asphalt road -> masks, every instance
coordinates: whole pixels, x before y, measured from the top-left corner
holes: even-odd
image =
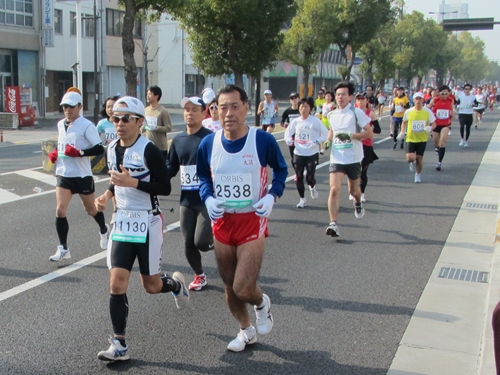
[[[111,326],[108,310],[109,283],[104,254],[99,248],[97,225],[84,212],[77,196],[72,201],[68,216],[70,226],[69,245],[73,259],[60,263],[50,263],[47,258],[56,251],[57,239],[54,226],[55,197],[51,191],[25,199],[0,205],[0,374],[218,374],[332,374],[381,375],[387,372],[410,318],[438,257],[500,116],[487,113],[480,129],[472,131],[469,149],[459,148],[458,126],[454,125],[441,173],[434,169],[436,158],[429,142],[421,184],[414,184],[402,150],[392,151],[390,141],[377,144],[376,151],[380,159],[370,167],[365,218],[356,220],[345,188],[342,194],[339,221],[341,240],[334,240],[323,233],[329,220],[326,205],[328,190],[327,156],[323,156],[316,174],[319,199],[314,201],[308,196],[306,209],[297,209],[298,196],[291,176],[284,195],[276,204],[271,217],[264,261],[261,271],[260,284],[271,299],[275,324],[272,332],[241,353],[228,352],[225,345],[237,335],[238,327],[225,305],[222,287],[212,253],[203,256],[209,286],[204,291],[193,293],[190,306],[185,311],[177,311],[171,295],[148,295],[143,291],[135,267],[128,294],[130,309],[127,332],[131,361],[107,365],[96,358],[97,352],[107,349]],[[179,180],[175,177],[172,195],[160,200],[169,230],[164,237],[164,268],[166,272],[181,271],[191,280],[192,274],[183,254],[183,239],[175,224],[178,219]],[[387,120],[383,125],[383,134],[374,140],[381,141],[388,135]],[[98,194],[105,190],[106,181],[96,184]],[[14,175],[12,184],[22,183],[23,176]],[[280,141],[285,158],[289,160],[287,147]],[[0,166],[9,162],[1,157]],[[52,272],[67,272],[59,276]]]

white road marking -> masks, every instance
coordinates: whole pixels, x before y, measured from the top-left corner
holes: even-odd
[[[16,173],[16,174],[29,178],[37,180],[49,185],[56,186],[57,182],[57,180],[55,176],[48,174],[31,170],[21,170]]]

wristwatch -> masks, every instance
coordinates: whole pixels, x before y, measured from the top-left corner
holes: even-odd
[[[84,155],[84,151],[83,150],[79,150],[80,156],[83,157]]]

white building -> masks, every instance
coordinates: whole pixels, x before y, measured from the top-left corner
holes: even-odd
[[[456,3],[446,4],[444,0],[442,0],[442,3],[438,5],[438,9],[437,14],[438,18],[437,22],[439,23],[443,21],[443,19],[462,19],[469,18],[468,9],[468,4],[464,3]]]

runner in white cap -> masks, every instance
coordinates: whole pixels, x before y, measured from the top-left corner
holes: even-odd
[[[274,129],[275,125],[275,117],[278,113],[278,104],[272,100],[272,94],[271,90],[265,90],[264,93],[265,100],[260,103],[258,109],[257,113],[261,116],[262,120],[261,124],[262,126],[262,130],[269,132],[267,133],[272,133]]]
[[[48,155],[51,162],[56,164],[56,176],[57,180],[56,191],[56,229],[60,243],[55,254],[49,257],[49,260],[58,262],[64,259],[70,259],[71,255],[67,245],[67,239],[69,228],[67,217],[67,212],[70,201],[74,194],[79,194],[81,200],[87,213],[94,218],[100,229],[100,249],[106,249],[109,236],[109,227],[105,222],[104,214],[97,211],[94,205],[94,193],[95,189],[91,166],[90,157],[103,154],[104,149],[94,123],[79,115],[83,103],[81,95],[77,92],[72,91],[65,94],[60,103],[63,108],[65,119],[59,121],[57,125],[58,129],[58,148]]]

